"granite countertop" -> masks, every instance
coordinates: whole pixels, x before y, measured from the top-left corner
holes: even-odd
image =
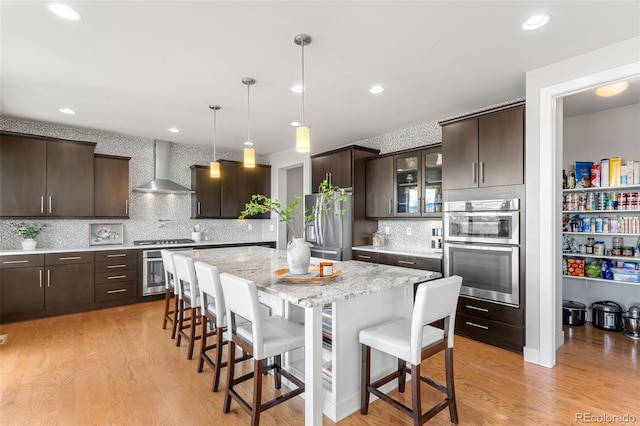
[[[241,247],[184,251],[179,254],[192,257],[196,261],[200,261],[216,266],[221,273],[225,272],[254,281],[260,290],[274,295],[304,308],[319,306],[364,295],[420,283],[440,278],[441,274],[437,272],[404,268],[395,266],[353,261],[333,262],[335,268],[341,270],[341,274],[333,280],[319,284],[291,284],[281,281],[273,274],[275,270],[286,267],[286,251],[254,246],[252,247]],[[311,263],[317,265],[322,259],[311,257]]]
[[[368,245],[366,246],[360,246],[352,247],[353,250],[357,250],[374,252],[381,253],[400,255],[405,255],[419,257],[429,258],[442,259],[442,252],[435,252],[428,249],[418,250],[420,249],[408,249],[396,247],[382,246],[376,246]]]
[[[0,256],[17,255],[42,254],[74,252],[100,251],[121,250],[131,250],[129,249],[142,250],[172,248],[199,247],[214,246],[236,244],[249,244],[276,243],[272,240],[268,240],[260,241],[253,240],[249,241],[202,241],[194,243],[176,244],[139,245],[128,244],[120,245],[85,246],[81,247],[53,248],[36,248],[35,250],[25,251],[21,249],[14,249],[0,250]]]

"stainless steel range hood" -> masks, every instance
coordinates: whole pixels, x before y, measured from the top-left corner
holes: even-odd
[[[170,173],[170,141],[155,140],[155,179],[134,189],[134,191],[140,192],[159,193],[179,193],[186,194],[195,192],[187,188],[174,182],[169,179]]]

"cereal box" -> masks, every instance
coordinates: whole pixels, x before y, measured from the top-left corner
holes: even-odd
[[[600,187],[600,164],[594,164],[593,166],[592,164],[590,171],[591,187]]]
[[[609,168],[609,186],[620,186],[621,164],[621,157],[611,157],[609,163],[610,161]]]
[[[576,188],[589,188],[591,185],[591,167],[593,164],[593,162],[576,162],[575,166]]]
[[[584,277],[585,259],[576,259],[568,258],[567,261],[567,275],[572,276]]]

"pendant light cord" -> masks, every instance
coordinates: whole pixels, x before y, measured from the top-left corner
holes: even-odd
[[[304,122],[305,102],[305,94],[306,90],[305,81],[305,68],[304,51],[304,47],[305,43],[303,37],[303,39],[300,44],[301,44],[302,54],[301,53],[302,63],[302,109],[301,126],[304,126]]]
[[[247,142],[251,143],[250,134],[250,84],[247,84],[247,136]]]
[[[217,161],[216,150],[216,130],[217,126],[216,119],[217,111],[214,107],[214,136],[213,141],[214,139],[214,145],[213,154],[214,162]]]

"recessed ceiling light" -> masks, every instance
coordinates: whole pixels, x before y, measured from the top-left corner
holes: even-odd
[[[597,96],[604,97],[610,97],[615,96],[621,93],[628,88],[628,81],[624,81],[616,83],[610,85],[604,86],[597,88],[595,92]]]
[[[69,108],[60,108],[59,111],[65,114],[69,114],[72,115],[77,113],[73,110],[74,109]]]
[[[297,121],[294,121],[289,124],[294,127],[298,127],[301,126],[301,123]]]
[[[550,15],[546,14],[539,14],[541,15],[536,15],[529,18],[521,27],[525,30],[534,30],[542,27],[546,25],[551,19]]]
[[[383,92],[384,90],[384,88],[380,86],[374,86],[369,89],[370,94],[371,93],[374,94],[378,94]]]
[[[48,7],[50,11],[59,17],[68,20],[75,21],[79,21],[81,18],[80,14],[67,5],[60,3],[49,3]]]
[[[301,85],[295,85],[290,88],[291,91],[298,93],[303,93],[301,92],[305,91],[304,87]]]
[[[177,133],[181,131],[180,130],[174,127],[170,128],[169,127],[168,131],[173,133]]]

